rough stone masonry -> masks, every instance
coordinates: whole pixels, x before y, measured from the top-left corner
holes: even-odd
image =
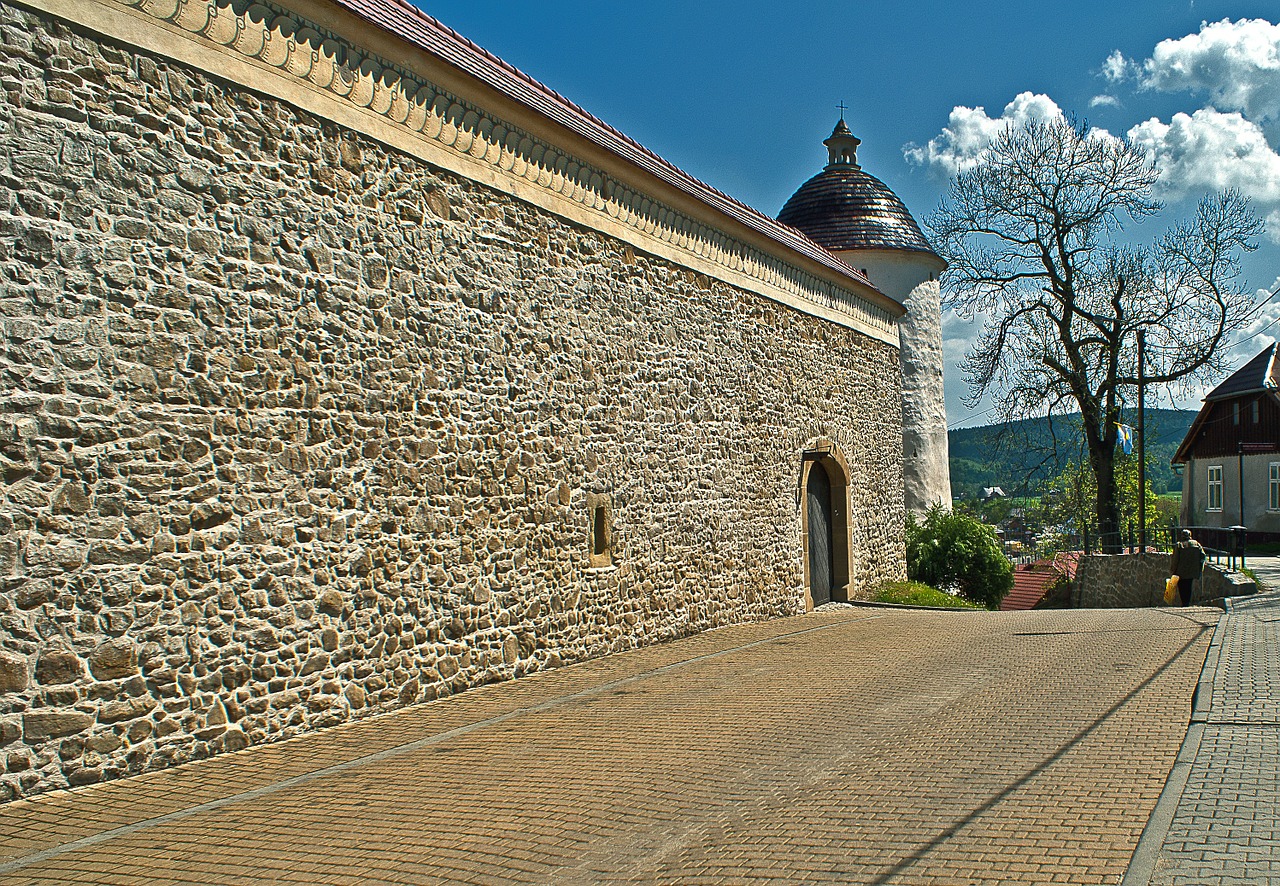
[[[808,440],[834,441],[851,465],[852,596],[901,571],[900,375],[894,346],[673,263],[268,97],[39,12],[0,3],[0,799],[109,778],[235,749],[559,665],[723,625],[796,613],[805,607],[798,477]],[[601,520],[607,521],[608,551],[597,550]]]

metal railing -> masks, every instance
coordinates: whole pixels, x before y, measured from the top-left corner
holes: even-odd
[[[1220,565],[1225,563],[1229,569],[1244,569],[1246,565],[1247,541],[1247,529],[1242,526],[1225,527],[1186,526],[1169,528],[1174,539],[1182,528],[1190,530],[1193,538],[1201,544],[1210,558]]]
[[[1214,562],[1232,569],[1242,569],[1246,566],[1247,534],[1244,527],[1181,526],[1176,524],[1148,530],[1145,549],[1140,547],[1135,523],[1122,532],[1101,532],[1093,527],[1085,527],[1079,532],[1058,535],[1052,551],[1080,551],[1087,555],[1095,553],[1120,554],[1170,552],[1177,541],[1182,529],[1188,529]],[[1012,535],[1007,533],[1004,540],[1007,554],[1012,561],[1019,564],[1034,562],[1044,555],[1034,532],[1027,531]]]

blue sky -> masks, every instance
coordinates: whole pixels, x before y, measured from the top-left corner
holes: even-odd
[[[843,100],[849,126],[862,140],[859,162],[897,191],[921,223],[939,202],[951,173],[973,157],[988,136],[1010,120],[1064,113],[1144,143],[1162,167],[1161,194],[1170,205],[1164,221],[1146,224],[1151,238],[1210,189],[1237,184],[1252,196],[1260,216],[1273,215],[1269,235],[1246,265],[1250,286],[1269,291],[1280,284],[1280,22],[1276,2],[1215,2],[1211,0],[1052,3],[818,2],[654,2],[634,4],[547,0],[534,4],[501,4],[476,0],[418,0],[422,9],[697,177],[772,216],[796,188],[826,163],[822,141],[830,132]],[[959,404],[966,387],[955,365],[975,329],[950,317],[945,323],[949,422],[952,426],[983,423],[984,416]],[[1237,366],[1280,334],[1280,296],[1238,349]],[[1194,393],[1179,404],[1199,405]]]

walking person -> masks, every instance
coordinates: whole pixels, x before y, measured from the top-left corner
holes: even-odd
[[[1203,547],[1193,538],[1190,530],[1184,528],[1180,533],[1180,540],[1173,548],[1170,563],[1170,575],[1178,576],[1177,589],[1179,593],[1182,607],[1188,606],[1192,598],[1195,583],[1201,577],[1207,555]]]

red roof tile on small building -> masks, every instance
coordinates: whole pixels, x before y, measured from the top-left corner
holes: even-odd
[[[1064,551],[1055,554],[1052,563],[1053,567],[1057,570],[1069,580],[1074,581],[1080,560],[1083,555],[1082,551]]]
[[[1000,607],[1000,611],[1019,611],[1033,609],[1056,584],[1066,578],[1065,570],[1059,568],[1055,560],[1041,560],[1031,564],[1021,564],[1015,567],[1013,588],[1002,601]]]

